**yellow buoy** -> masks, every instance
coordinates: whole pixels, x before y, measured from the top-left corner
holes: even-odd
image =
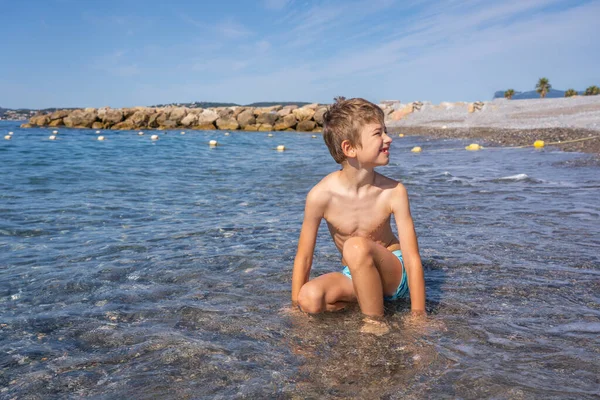
[[[273,137],[273,135],[274,134],[270,133],[266,136],[271,137]]]
[[[286,149],[284,145],[278,145],[276,149],[278,151],[285,151]]]
[[[54,135],[50,135],[49,138],[49,140],[55,140],[56,138],[56,136]]]
[[[55,130],[51,133],[54,135],[58,134],[58,132],[59,131]]]
[[[224,134],[225,136],[229,136],[231,134],[229,132],[225,132]]]
[[[154,141],[159,139],[159,136],[155,134],[156,135],[152,135],[151,137],[151,141],[152,140]]]
[[[312,135],[312,138],[317,138],[317,136],[316,135]]]
[[[9,134],[8,135],[12,136],[13,134],[13,132],[11,131],[7,133]]]
[[[444,125],[442,127],[443,130],[447,129],[447,127],[448,126]]]
[[[543,148],[545,146],[545,142],[542,140],[536,140],[533,145],[536,148]]]
[[[401,133],[397,136],[402,137],[406,136],[405,135]]]
[[[94,133],[98,134],[102,133],[98,130]]]
[[[465,147],[466,150],[472,151],[476,151],[482,149],[482,146],[478,145],[480,144],[471,144]]]
[[[5,140],[9,140],[13,137],[10,135],[5,135],[4,138]]]
[[[210,140],[209,142],[209,146],[214,147],[218,146],[218,142],[215,140]]]
[[[102,141],[106,140],[105,139],[105,137],[103,136],[99,136],[98,135],[97,140]]]
[[[422,148],[418,146],[412,148],[411,152],[416,153],[420,153],[422,150]]]
[[[144,135],[144,132],[140,132],[142,131],[138,132],[139,137],[140,136]]]
[[[179,133],[182,135],[185,135],[187,133],[183,131]]]

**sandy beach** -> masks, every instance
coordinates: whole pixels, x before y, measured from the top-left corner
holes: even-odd
[[[465,138],[481,140],[483,145],[492,146],[521,146],[532,145],[535,140],[542,140],[565,151],[593,153],[600,159],[600,96],[582,96],[573,98],[521,100],[512,100],[498,99],[484,104],[481,110],[469,114],[467,103],[443,103],[435,105],[425,103],[419,110],[407,115],[401,120],[388,122],[388,126],[392,132],[408,135],[422,135],[434,138]]]

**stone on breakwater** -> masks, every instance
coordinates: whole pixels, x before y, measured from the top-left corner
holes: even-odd
[[[295,109],[292,112],[298,121],[300,122],[312,119],[315,113],[315,109],[314,109],[307,106],[301,108]]]
[[[131,122],[133,126],[140,127],[146,127],[150,117],[150,113],[148,111],[144,110],[139,110],[141,111],[136,111],[131,117]]]
[[[161,112],[162,111],[157,111],[157,112],[151,115],[150,116],[147,124],[148,128],[155,129],[159,127],[159,124],[157,120],[160,115],[162,115]]]
[[[168,119],[157,128],[160,130],[164,130],[175,129],[179,126],[177,122],[170,119]]]
[[[31,126],[60,126],[64,124],[68,127],[81,128],[124,130],[153,129],[175,129],[179,128],[200,129],[212,129],[260,131],[283,130],[319,131],[323,122],[323,116],[327,108],[314,103],[300,108],[296,105],[263,107],[220,107],[208,109],[197,108],[189,109],[182,107],[135,107],[119,109],[104,107],[97,109],[91,108],[71,110],[60,110],[50,114],[35,115],[24,127]]]
[[[171,112],[169,116],[169,120],[175,122],[175,124],[179,124],[182,120],[187,114],[187,109],[185,108],[174,108]]]
[[[275,112],[275,113],[283,108],[281,105],[277,105],[275,106],[265,107],[255,108],[254,111],[254,115],[257,117],[262,114],[267,113]]]
[[[222,130],[237,130],[239,127],[238,121],[232,116],[224,118],[219,118],[215,123],[218,128]]]
[[[193,113],[188,113],[181,121],[181,125],[187,127],[194,126],[198,121],[198,115]]]
[[[61,120],[69,115],[69,110],[57,110],[50,115],[50,120],[52,121],[61,119]]]
[[[31,117],[29,123],[33,126],[47,126],[50,121],[50,119],[48,115],[38,115]]]
[[[123,117],[125,120],[131,117],[137,110],[138,109],[132,108],[124,108],[123,110],[122,108],[123,116]]]
[[[256,123],[256,119],[254,115],[254,111],[251,109],[247,109],[242,112],[237,116],[237,120],[239,124],[241,129],[246,129],[246,127],[250,125],[254,125]]]
[[[234,113],[234,110],[230,108],[218,108],[217,111],[218,116],[219,114],[219,118],[227,119],[233,117]]]
[[[327,108],[326,107],[322,107],[318,109],[317,109],[313,116],[313,120],[319,125],[322,126],[324,123],[324,115],[327,110]]]
[[[274,125],[278,117],[277,113],[275,112],[267,112],[259,115],[256,119],[256,123],[259,124],[263,124]]]
[[[281,117],[287,116],[287,115],[291,114],[293,110],[298,108],[298,106],[294,105],[290,105],[283,107],[281,110],[277,111],[277,114]]]
[[[313,131],[316,127],[316,123],[314,121],[310,120],[305,120],[300,122],[299,122],[296,128],[297,131],[305,132],[309,132]]]
[[[279,131],[288,129],[293,128],[296,126],[297,122],[296,118],[293,114],[289,114],[284,116],[280,116],[274,126],[274,130],[275,130]]]
[[[196,124],[192,129],[203,130],[212,130],[216,129],[215,125],[211,122],[199,122],[197,126]]]
[[[62,118],[58,119],[51,120],[49,124],[47,125],[50,127],[57,127],[64,126],[64,123]]]
[[[124,115],[123,111],[119,109],[108,109],[101,113],[99,111],[99,116],[106,127],[109,127],[122,121],[123,121]]]
[[[273,130],[273,126],[269,124],[262,124],[258,127],[258,131],[271,131]]]
[[[63,120],[65,126],[71,128],[77,127],[78,128],[91,128],[93,123],[97,120],[97,111],[94,109],[86,109],[84,110],[75,110],[66,117]]]
[[[207,123],[213,124],[219,117],[219,115],[215,111],[208,109],[204,109],[198,118],[199,125]]]
[[[132,124],[130,119],[123,121],[118,123],[111,126],[110,129],[115,130],[132,130],[136,128],[132,125]]]

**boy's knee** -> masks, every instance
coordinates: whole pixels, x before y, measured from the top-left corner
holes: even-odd
[[[371,250],[371,243],[372,243],[369,239],[360,237],[351,237],[344,243],[342,251],[343,258],[347,261],[356,260],[356,261],[364,259],[366,257],[370,256]]]
[[[305,285],[301,289],[298,295],[298,303],[302,311],[307,313],[314,314],[322,312],[325,310],[324,293],[321,289],[312,285]]]

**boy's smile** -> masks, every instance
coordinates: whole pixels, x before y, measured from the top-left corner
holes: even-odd
[[[365,124],[361,133],[361,146],[358,157],[360,162],[367,163],[372,163],[376,165],[386,165],[389,161],[389,155],[390,145],[392,141],[391,137],[387,135],[385,125],[378,123]],[[385,158],[383,159],[379,158],[382,153]]]

